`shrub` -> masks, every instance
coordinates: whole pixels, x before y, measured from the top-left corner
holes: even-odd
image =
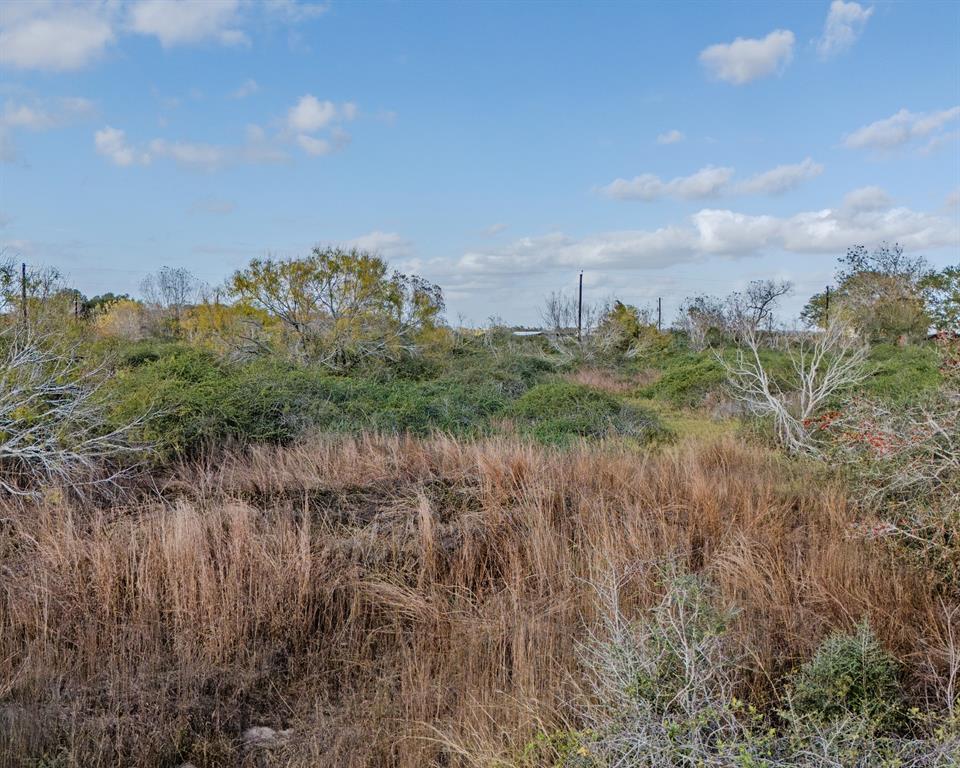
[[[528,431],[542,442],[550,444],[564,444],[578,437],[626,436],[647,440],[665,432],[655,413],[624,403],[613,395],[566,381],[555,381],[535,386],[518,399],[510,409],[510,413],[519,419]]]
[[[789,699],[791,707],[790,716],[805,719],[817,724],[828,723],[850,718],[857,718],[884,730],[896,724],[900,713],[902,699],[897,662],[879,643],[867,623],[863,622],[850,634],[838,633],[830,636],[823,642],[813,658],[803,665],[792,677]]]
[[[936,349],[931,345],[920,345],[900,346],[889,344],[883,344],[872,347],[868,362],[868,378],[862,383],[862,389],[866,395],[897,403],[909,403],[916,402],[935,392],[941,383],[942,379],[939,369],[939,360]]]
[[[366,429],[391,433],[406,432],[423,435],[435,430],[468,435],[486,430],[490,416],[503,410],[504,401],[493,385],[470,387],[449,382],[379,381],[334,376],[317,369],[264,361],[242,364],[227,363],[207,352],[176,347],[165,352],[141,351],[134,356],[135,365],[121,370],[113,385],[118,400],[111,417],[119,423],[133,414],[152,413],[142,427],[143,436],[157,446],[162,457],[196,455],[204,446],[226,442],[249,443],[284,443],[311,429],[353,433]]]
[[[720,389],[725,381],[725,376],[722,366],[712,356],[699,354],[692,352],[674,352],[668,357],[662,358],[654,363],[662,366],[663,374],[659,380],[641,390],[641,396],[666,400],[679,407],[699,405],[709,392]]]

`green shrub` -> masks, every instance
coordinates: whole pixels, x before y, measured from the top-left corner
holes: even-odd
[[[690,351],[674,351],[668,355],[662,356],[651,362],[653,367],[661,369],[662,375],[656,382],[640,390],[640,396],[665,400],[678,407],[693,406],[699,405],[709,392],[720,389],[726,380],[723,368],[710,352],[698,353]]]
[[[513,403],[509,413],[519,420],[526,430],[543,443],[563,444],[579,437],[628,436],[646,441],[665,432],[657,416],[651,411],[627,404],[610,394],[565,381],[555,381],[534,386]]]
[[[471,387],[449,382],[381,381],[334,376],[322,370],[266,361],[235,365],[198,350],[180,349],[151,360],[137,360],[136,366],[120,369],[108,393],[113,396],[112,420],[119,424],[145,413],[149,414],[141,429],[141,437],[156,446],[162,457],[194,455],[205,446],[226,442],[287,442],[308,429],[335,431],[369,430],[425,434],[435,430],[471,435],[488,429],[490,417],[503,409],[504,401],[493,385]]]
[[[870,396],[897,403],[915,402],[936,392],[942,381],[937,350],[931,345],[917,345],[899,346],[891,344],[875,345],[871,350],[868,363],[870,374],[862,386],[864,393]]]
[[[852,717],[862,719],[884,731],[897,723],[902,703],[902,694],[898,678],[898,664],[882,647],[865,621],[851,634],[838,633],[830,636],[823,642],[813,658],[806,663],[792,676],[790,690],[791,715],[819,724],[837,721]]]

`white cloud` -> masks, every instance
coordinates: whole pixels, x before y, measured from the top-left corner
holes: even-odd
[[[328,4],[300,2],[294,0],[95,0],[5,0],[0,13],[0,66],[31,70],[64,71],[80,69],[98,60],[120,35],[132,33],[156,37],[165,48],[181,45],[212,41],[227,46],[244,46],[252,43],[246,29],[272,24],[296,25],[322,15],[328,8]]]
[[[413,254],[413,244],[395,232],[384,232],[376,230],[344,242],[346,246],[376,254],[388,259],[407,258]]]
[[[329,9],[329,5],[325,3],[300,3],[295,0],[265,0],[264,5],[267,12],[290,23],[297,23],[324,15]]]
[[[248,79],[230,94],[231,98],[236,99],[243,99],[258,92],[260,88],[257,82],[252,79]]]
[[[224,167],[232,159],[230,150],[222,146],[202,143],[180,142],[171,142],[161,139],[154,139],[149,146],[150,156],[172,159],[181,166],[192,169],[210,171]]]
[[[793,189],[800,185],[803,181],[820,175],[824,169],[823,165],[815,162],[810,158],[806,158],[801,163],[780,165],[768,171],[753,176],[737,185],[737,191],[742,194],[780,194]]]
[[[578,239],[559,233],[519,239],[503,249],[467,251],[456,263],[455,269],[474,275],[533,272],[587,267],[613,269],[657,269],[681,263],[701,261],[712,256],[743,257],[774,251],[802,254],[842,253],[845,248],[856,243],[872,244],[882,241],[898,242],[911,251],[960,246],[960,223],[950,218],[881,205],[876,200],[873,206],[850,206],[799,213],[788,217],[748,214],[722,209],[704,209],[690,216],[685,224],[655,229],[607,232]],[[866,196],[859,190],[851,194],[855,200]]]
[[[0,114],[0,163],[11,163],[16,161],[18,155],[14,139],[14,132],[21,130],[38,132],[63,126],[73,121],[91,116],[94,111],[93,102],[76,96],[57,99],[34,99],[18,102],[7,99]]]
[[[289,157],[283,149],[269,140],[258,126],[248,126],[246,142],[238,146],[222,145],[184,141],[171,141],[159,138],[154,139],[141,148],[128,142],[124,131],[108,126],[94,133],[96,151],[118,166],[146,165],[157,159],[169,159],[187,170],[212,171],[239,164],[273,164],[287,161]]]
[[[336,105],[329,100],[321,101],[311,95],[307,94],[300,99],[296,105],[289,110],[287,121],[291,129],[296,132],[309,133],[324,128],[338,118],[338,111]]]
[[[313,156],[322,156],[344,148],[350,143],[350,135],[339,127],[337,123],[354,120],[360,110],[354,102],[348,102],[338,105],[328,100],[322,101],[307,93],[288,111],[286,122],[289,130],[296,134],[296,141],[305,152]],[[330,133],[326,136],[310,135],[328,128]]]
[[[96,150],[99,154],[103,155],[116,165],[123,167],[139,164],[146,164],[150,162],[150,156],[146,153],[136,150],[127,143],[125,131],[108,126],[95,132],[94,139]]]
[[[847,148],[888,150],[904,145],[913,139],[925,137],[938,132],[951,122],[960,118],[960,105],[934,112],[915,114],[903,108],[891,116],[862,127],[844,137],[843,143]],[[931,141],[935,141],[941,137],[934,136]]]
[[[166,0],[139,0],[129,7],[128,23],[131,30],[139,34],[156,36],[164,48],[210,40],[217,41],[225,45],[240,45],[249,44],[249,39],[239,27],[240,0],[180,0],[174,4]]]
[[[678,177],[666,182],[652,174],[643,174],[630,180],[619,178],[599,190],[604,194],[615,199],[652,201],[666,197],[675,197],[683,199],[695,199],[718,196],[734,174],[733,168],[707,166],[687,177]]]
[[[94,111],[94,105],[90,100],[78,97],[69,97],[55,100],[24,102],[17,103],[11,100],[5,102],[3,111],[0,115],[0,124],[12,128],[20,128],[36,131],[45,130],[63,125],[73,120],[91,116]]]
[[[789,63],[792,57],[795,38],[791,31],[778,29],[771,32],[763,39],[736,38],[732,43],[711,45],[701,52],[699,58],[712,77],[738,85],[779,72]]]
[[[893,202],[889,195],[881,188],[877,186],[866,186],[852,191],[845,196],[842,206],[844,210],[856,212],[863,211],[885,210],[890,208]]]
[[[819,53],[822,58],[829,58],[853,46],[862,33],[864,27],[873,13],[873,8],[866,8],[855,2],[844,2],[844,0],[834,0],[831,4],[822,35],[817,44]]]
[[[313,156],[323,156],[329,154],[333,151],[333,145],[329,140],[304,134],[297,135],[297,142],[306,153]]]
[[[823,172],[823,166],[806,157],[801,163],[781,165],[737,183],[731,183],[734,176],[734,168],[706,166],[690,176],[678,177],[666,182],[654,174],[643,174],[630,179],[619,178],[598,190],[603,194],[616,199],[650,201],[666,198],[691,199],[713,198],[728,194],[780,194],[795,188],[806,179],[812,178]]]
[[[0,18],[0,65],[20,69],[63,71],[79,69],[99,58],[115,38],[110,19],[110,4],[99,2],[75,2],[53,3],[37,0],[31,3],[5,3]]]
[[[677,129],[673,129],[657,136],[656,143],[666,145],[681,142],[685,137],[683,133]]]
[[[960,187],[957,187],[948,194],[945,200],[945,207],[949,209],[955,209],[960,208]]]

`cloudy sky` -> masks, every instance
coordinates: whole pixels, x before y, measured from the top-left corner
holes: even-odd
[[[544,293],[573,286],[583,269],[589,297],[651,303],[660,295],[670,317],[685,295],[731,291],[758,277],[790,278],[797,284],[791,311],[830,280],[838,257],[852,244],[895,240],[938,265],[960,262],[960,4],[947,2],[639,3],[316,3],[303,0],[99,0],[71,2],[2,0],[0,12],[0,244],[17,260],[58,266],[86,293],[135,291],[143,275],[161,265],[185,266],[213,285],[255,256],[305,254],[315,244],[352,243],[378,252],[399,268],[427,276],[445,287],[451,319],[534,322]]]

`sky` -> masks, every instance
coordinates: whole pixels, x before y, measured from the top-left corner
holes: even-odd
[[[536,324],[544,297],[553,290],[573,292],[582,269],[587,300],[653,305],[662,297],[666,321],[686,296],[740,290],[752,279],[790,279],[796,288],[783,309],[788,316],[833,279],[838,257],[851,245],[896,242],[937,266],[960,263],[960,3],[954,2],[431,2],[308,2],[304,0],[0,0],[0,248],[17,261],[58,267],[85,294],[136,292],[143,277],[163,265],[186,268],[213,287],[256,257],[296,258],[317,245],[352,245],[376,252],[400,270],[429,278],[444,288],[450,321],[480,325],[493,316],[516,324]]]

